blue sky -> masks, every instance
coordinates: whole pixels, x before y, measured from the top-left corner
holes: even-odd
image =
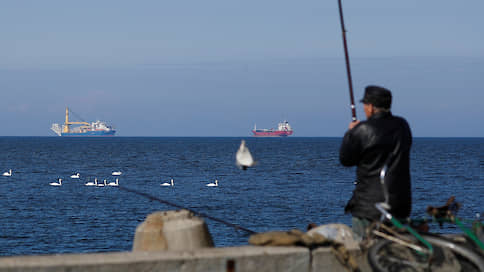
[[[62,122],[66,105],[86,120],[102,119],[116,126],[119,136],[248,136],[255,123],[260,127],[274,127],[279,120],[287,119],[295,129],[295,136],[342,136],[351,118],[337,1],[226,1],[221,0],[191,1],[47,1],[3,1],[0,11],[0,101],[0,136],[54,136],[49,129],[52,122]],[[404,116],[409,121],[415,136],[452,137],[484,137],[484,128],[482,124],[484,93],[481,77],[484,73],[484,34],[482,15],[483,1],[374,1],[343,1],[356,101],[361,98],[364,87],[369,84],[381,84],[394,92],[394,114]],[[358,117],[364,119],[361,105],[357,104]]]

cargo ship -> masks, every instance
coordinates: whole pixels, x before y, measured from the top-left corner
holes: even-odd
[[[279,123],[277,129],[272,129],[274,128],[268,129],[257,129],[255,125],[252,131],[253,132],[253,136],[258,137],[284,137],[289,136],[293,134],[293,131],[291,127],[288,122],[285,119],[284,121]]]
[[[69,121],[69,110],[66,106],[65,123],[61,125],[57,123],[52,124],[51,129],[53,131],[59,136],[74,136],[78,137],[107,136],[114,136],[116,131],[113,127],[108,125],[104,122],[98,120],[94,122],[89,123],[84,121]]]

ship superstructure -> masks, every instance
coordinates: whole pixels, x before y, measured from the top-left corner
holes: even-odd
[[[114,136],[116,131],[113,127],[106,124],[105,122],[97,120],[97,121],[89,123],[84,121],[69,121],[69,110],[66,106],[65,120],[64,124],[60,124],[56,123],[52,124],[51,129],[53,131],[59,136]]]
[[[257,129],[256,125],[252,131],[255,137],[284,137],[289,136],[293,134],[293,130],[289,124],[285,119],[283,122],[278,123],[278,128],[276,129],[272,128],[270,129]]]

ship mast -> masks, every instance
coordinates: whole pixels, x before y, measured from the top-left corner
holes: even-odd
[[[90,124],[86,122],[80,122],[74,121],[76,122],[69,121],[69,110],[67,106],[66,108],[65,123],[63,129],[63,133],[69,133],[70,130],[69,125],[78,124],[89,126]]]
[[[68,117],[69,113],[68,115],[69,110],[68,112],[68,107],[66,107],[65,121],[64,128],[63,132],[65,133],[69,133],[69,122],[68,118],[69,119]]]

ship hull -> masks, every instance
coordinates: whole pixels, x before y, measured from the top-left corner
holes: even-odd
[[[75,133],[61,133],[61,135],[59,136],[66,137],[99,137],[110,136],[114,136],[116,131],[114,130],[110,130],[112,131],[91,131]]]
[[[293,131],[259,131],[253,130],[253,136],[256,137],[286,137],[292,135]]]

